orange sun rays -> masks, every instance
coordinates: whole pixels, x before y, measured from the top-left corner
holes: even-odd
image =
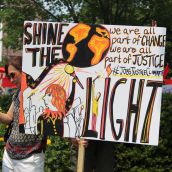
[[[62,65],[57,65],[52,68],[51,70],[45,77],[38,87],[34,90],[33,91],[34,93],[38,92],[42,92],[52,84],[58,84],[62,86],[65,90],[67,94],[69,93],[70,83],[70,75],[65,72],[64,67],[65,69],[66,64],[60,64]]]

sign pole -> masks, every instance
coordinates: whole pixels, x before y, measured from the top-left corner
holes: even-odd
[[[82,144],[82,140],[81,138],[78,150],[78,155],[77,168],[77,172],[84,172],[84,165],[85,151],[85,147],[83,143]]]

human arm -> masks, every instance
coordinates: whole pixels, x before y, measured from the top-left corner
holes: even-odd
[[[8,124],[13,120],[13,116],[14,104],[12,103],[7,113],[0,112],[0,122],[7,124]]]

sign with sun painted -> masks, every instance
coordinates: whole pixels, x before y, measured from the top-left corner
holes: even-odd
[[[68,23],[46,22],[26,21],[24,24],[22,82],[21,93],[21,113],[19,122],[25,129],[25,133],[46,135],[56,135],[64,137],[81,137],[90,139],[119,142],[154,145],[158,144],[161,103],[161,97],[162,93],[164,57],[165,53],[166,29],[158,27],[123,26],[113,25],[94,25],[78,23]]]

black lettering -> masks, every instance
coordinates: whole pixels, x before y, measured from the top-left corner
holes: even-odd
[[[25,44],[29,45],[32,41],[32,35],[29,31],[28,33],[28,28],[31,28],[32,27],[32,23],[26,23],[24,27],[24,35],[27,37],[24,37],[24,45],[27,45]]]

